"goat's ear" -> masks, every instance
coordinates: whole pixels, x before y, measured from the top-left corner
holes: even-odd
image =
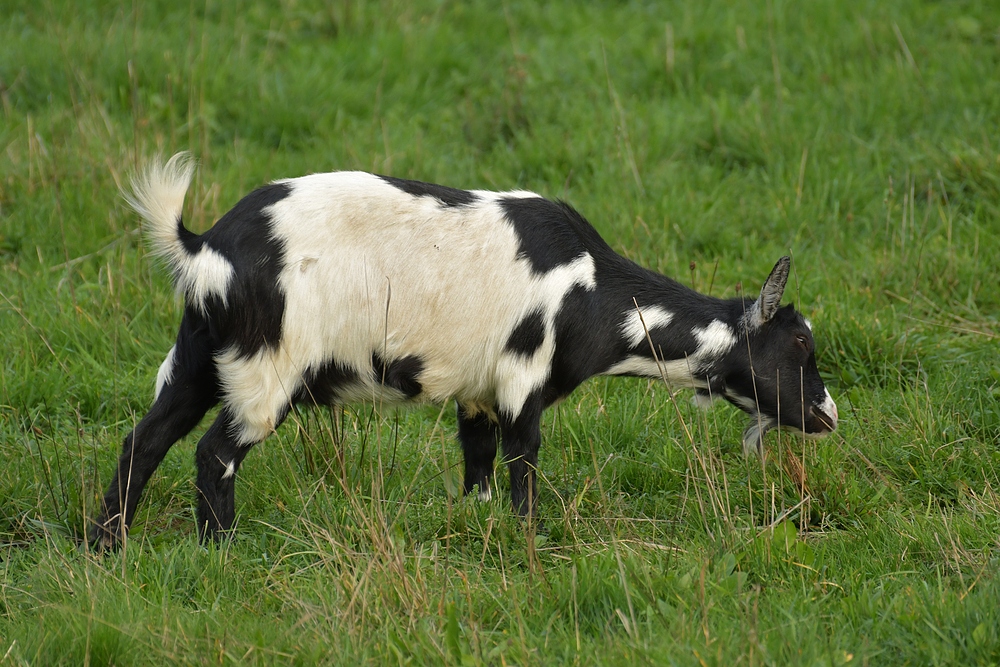
[[[786,256],[778,260],[764,284],[758,299],[747,313],[750,327],[755,328],[761,326],[770,320],[778,310],[788,279],[790,267],[790,257]]]

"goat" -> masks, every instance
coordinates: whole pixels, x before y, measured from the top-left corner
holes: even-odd
[[[112,546],[125,538],[142,490],[170,447],[196,426],[212,406],[222,403],[218,416],[197,445],[198,530],[202,539],[219,537],[233,528],[235,475],[251,447],[273,433],[296,403],[333,405],[367,400],[392,404],[455,401],[465,467],[464,490],[489,499],[498,443],[509,470],[512,508],[522,516],[536,511],[535,478],[542,412],[594,374],[664,378],[671,386],[693,388],[699,399],[723,398],[752,416],[743,438],[744,450],[762,454],[762,434],[776,426],[821,436],[837,427],[837,408],[818,373],[810,324],[790,305],[779,307],[791,265],[788,256],[778,260],[757,298],[710,298],[615,254],[589,223],[570,206],[526,191],[470,191],[360,172],[334,172],[275,181],[249,193],[200,237],[184,227],[180,214],[195,164],[184,152],[134,178],[126,200],[145,221],[153,251],[164,258],[185,301],[179,334],[157,373],[154,405],[128,436],[90,539],[101,546]]]

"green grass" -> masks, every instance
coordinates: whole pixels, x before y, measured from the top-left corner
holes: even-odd
[[[987,2],[475,2],[152,2],[8,2],[0,7],[0,458],[0,664],[353,664],[1000,664],[1000,268],[1000,9]],[[301,412],[250,454],[240,474],[236,539],[204,550],[194,536],[193,434],[172,450],[146,490],[127,549],[99,557],[80,542],[127,432],[150,404],[156,369],[174,337],[181,309],[163,269],[148,256],[117,190],[144,157],[190,149],[202,163],[185,208],[189,227],[204,230],[251,188],[269,179],[334,169],[363,169],[468,188],[526,188],[573,202],[620,253],[719,296],[757,288],[779,255],[793,253],[795,273],[787,295],[814,321],[821,369],[842,412],[841,427],[822,442],[770,434],[768,464],[744,460],[739,442],[744,418],[725,405],[703,413],[656,382],[597,378],[544,417],[540,532],[514,519],[503,502],[483,504],[459,497],[461,467],[452,410]]]

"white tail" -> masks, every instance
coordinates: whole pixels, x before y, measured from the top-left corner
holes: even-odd
[[[225,301],[226,289],[233,272],[232,265],[215,251],[202,244],[197,252],[185,244],[183,235],[188,233],[182,225],[182,214],[185,195],[196,167],[196,162],[189,153],[180,152],[163,165],[158,158],[148,164],[142,173],[131,179],[131,190],[122,193],[125,200],[147,223],[145,233],[154,254],[165,259],[174,275],[178,290],[184,293],[191,303],[203,309],[206,297],[214,293]]]
[[[147,223],[145,233],[149,239],[154,253],[165,258],[175,272],[188,256],[180,238],[179,231],[184,199],[196,166],[195,161],[189,153],[182,152],[175,155],[164,165],[158,158],[148,164],[144,171],[131,179],[131,191],[122,193],[125,200]]]

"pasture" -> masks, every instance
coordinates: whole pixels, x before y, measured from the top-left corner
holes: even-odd
[[[0,665],[55,664],[666,664],[693,665],[1000,664],[1000,31],[1000,9],[987,2],[551,2],[339,1],[129,3],[4,0],[0,13]],[[791,254],[793,271],[785,296],[813,322],[820,371],[840,410],[840,427],[822,441],[769,432],[766,462],[744,458],[740,439],[747,417],[725,403],[703,411],[657,380],[596,377],[544,414],[539,461],[540,525],[512,514],[503,467],[491,503],[464,496],[454,405],[395,410],[368,405],[294,412],[274,436],[251,451],[239,473],[234,539],[202,547],[195,527],[194,444],[211,419],[171,450],[145,490],[126,549],[99,555],[86,546],[85,534],[127,434],[151,404],[157,369],[174,340],[182,308],[163,265],[150,255],[118,190],[145,158],[188,149],[200,162],[184,208],[187,227],[201,233],[251,189],[272,179],[353,168],[469,189],[528,190],[573,204],[620,254],[716,297],[756,292],[779,256]]]

